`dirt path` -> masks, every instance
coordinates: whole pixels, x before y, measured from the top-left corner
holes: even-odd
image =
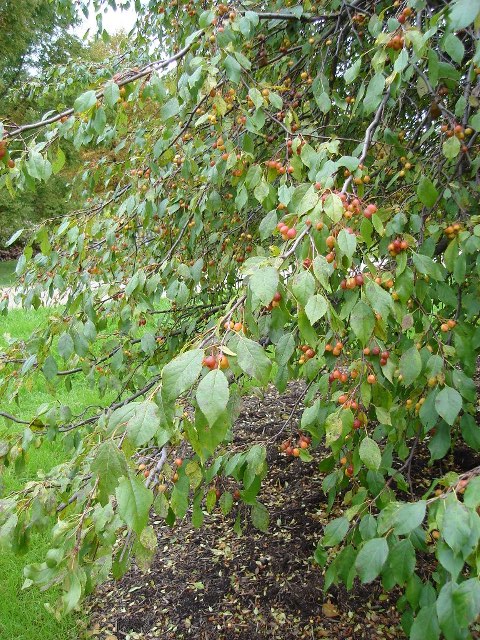
[[[325,498],[321,486],[323,475],[315,471],[324,452],[317,450],[313,461],[307,464],[278,452],[278,445],[286,434],[277,435],[285,419],[294,410],[300,388],[293,386],[281,398],[272,388],[263,399],[245,398],[242,412],[235,428],[235,445],[245,449],[250,443],[262,441],[268,445],[269,470],[260,498],[270,512],[269,534],[262,534],[249,525],[239,538],[232,529],[235,514],[223,517],[217,508],[201,529],[194,529],[187,519],[172,529],[155,521],[159,542],[159,551],[150,570],[145,574],[134,568],[119,582],[106,584],[98,593],[92,606],[94,636],[103,639],[177,640],[191,638],[198,640],[311,639],[404,639],[395,607],[399,592],[395,590],[385,595],[378,582],[364,587],[357,582],[349,594],[343,587],[333,587],[327,595],[322,592],[323,570],[312,562],[312,555],[327,521]],[[419,454],[414,472],[418,480],[424,476],[426,457]],[[295,420],[288,430],[295,432],[301,411],[295,411]],[[328,519],[338,515],[334,508]]]

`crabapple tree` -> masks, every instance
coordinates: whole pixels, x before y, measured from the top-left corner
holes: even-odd
[[[157,540],[148,518],[151,508],[170,525],[187,516],[199,528],[207,513],[218,507],[239,531],[249,522],[268,532],[268,512],[258,497],[267,468],[265,446],[233,451],[230,444],[242,393],[272,384],[282,391],[294,380],[302,391],[303,412],[299,428],[286,423],[281,451],[303,463],[322,447],[321,475],[326,507],[344,511],[328,523],[314,553],[326,585],[381,579],[384,589],[399,588],[403,627],[412,640],[466,639],[479,613],[480,468],[444,475],[438,463],[459,445],[471,449],[471,460],[480,449],[474,378],[480,346],[480,229],[479,192],[480,8],[477,1],[381,0],[222,3],[188,0],[134,2],[138,15],[128,52],[89,68],[75,62],[52,69],[41,90],[57,96],[58,108],[37,122],[4,122],[0,127],[0,181],[13,195],[63,170],[65,144],[76,146],[86,162],[78,180],[85,196],[74,213],[23,233],[27,243],[18,264],[15,297],[28,310],[55,296],[60,303],[28,340],[12,341],[1,356],[0,391],[14,400],[40,376],[52,398],[27,420],[3,412],[7,434],[0,443],[0,463],[22,474],[32,448],[60,439],[69,452],[68,460],[0,501],[0,542],[22,551],[35,529],[53,524],[52,546],[44,562],[25,568],[28,585],[63,584],[64,595],[56,611],[69,611],[102,580],[123,575],[133,558],[142,567],[154,556]],[[105,403],[79,412],[55,400],[58,387],[71,387],[80,376],[100,390]],[[439,473],[427,491],[418,485],[411,470],[418,454],[436,464]],[[431,557],[431,574],[415,572],[418,554]],[[103,8],[129,2],[94,1],[100,28]],[[67,105],[61,97],[74,82],[79,97]],[[2,313],[8,312],[8,291],[0,304]]]

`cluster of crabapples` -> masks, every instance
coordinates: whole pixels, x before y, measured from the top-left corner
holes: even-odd
[[[203,359],[202,364],[206,367],[211,370],[215,369],[219,369],[223,370],[229,368],[229,362],[227,356],[221,352],[216,353],[208,355]]]
[[[232,320],[224,322],[224,329],[227,331],[231,330],[237,332],[245,331],[244,330],[244,325],[240,322],[235,322]]]
[[[267,160],[266,163],[267,168],[275,170],[275,171],[281,175],[283,175],[287,173],[289,174],[293,173],[294,169],[292,165],[290,165],[284,166],[281,162],[273,160]]]
[[[299,348],[302,353],[298,361],[298,364],[302,365],[307,361],[314,357],[315,356],[315,352],[313,348],[312,348],[308,345],[301,345]]]
[[[389,253],[393,257],[408,249],[409,246],[407,241],[405,239],[397,238],[393,242],[389,243],[388,248]]]
[[[400,24],[404,24],[407,20],[413,13],[413,9],[410,7],[405,7],[401,13],[397,16],[397,19]]]
[[[358,377],[358,370],[347,371],[343,371],[336,367],[329,375],[329,383],[332,384],[337,381],[343,384],[347,382],[349,378],[354,379]]]
[[[347,477],[352,477],[354,473],[354,469],[353,465],[348,463],[348,461],[347,457],[343,456],[340,460],[340,464],[344,467],[344,472]]]
[[[447,320],[441,324],[440,329],[443,333],[446,333],[455,327],[457,323],[454,319],[449,319]]]
[[[362,273],[358,273],[351,277],[341,280],[340,287],[345,290],[346,289],[352,290],[357,287],[361,287],[364,283],[364,277]]]
[[[8,153],[6,141],[4,140],[0,140],[0,159],[8,168],[13,169],[15,166],[15,161],[10,157]]]
[[[382,351],[378,345],[376,345],[370,348],[368,346],[363,349],[364,356],[368,357],[370,356],[379,357],[379,362],[381,366],[385,366],[387,364],[390,354],[387,350]],[[367,382],[374,383],[376,379],[370,379],[369,381],[370,376],[367,376]]]
[[[447,238],[451,240],[455,238],[459,233],[462,229],[462,227],[459,223],[456,223],[449,225],[444,229],[444,233],[447,237]]]
[[[343,216],[348,220],[352,218],[356,215],[362,214],[366,219],[371,219],[378,209],[376,204],[370,203],[364,206],[359,197],[351,197],[351,195],[338,191],[325,191],[322,197],[323,203],[331,193],[338,196],[342,202],[344,210]],[[319,191],[322,187],[321,183],[316,182],[314,187]],[[362,180],[368,182],[367,176],[364,176]],[[349,170],[345,174],[346,176],[350,175]]]
[[[272,309],[280,306],[280,301],[282,300],[282,296],[280,292],[276,291],[274,295],[272,300],[266,308],[267,311],[271,311]]]
[[[297,232],[295,228],[294,227],[290,227],[286,224],[284,222],[280,222],[277,224],[277,228],[282,236],[282,239],[286,241],[286,240],[293,239],[296,237]]]
[[[389,41],[386,46],[386,47],[391,49],[395,51],[399,51],[404,48],[405,41],[403,36],[398,34],[395,34]]]
[[[311,442],[311,438],[303,434],[299,434],[296,445],[292,445],[291,439],[284,441],[280,446],[280,450],[288,456],[299,457],[301,449],[307,449]]]
[[[456,136],[459,140],[463,140],[468,136],[472,135],[473,129],[469,127],[465,128],[461,124],[456,124],[452,125],[446,124],[441,125],[441,132],[445,134],[446,137],[450,138]]]
[[[155,475],[155,463],[149,466],[145,462],[141,460],[137,467],[138,472],[142,474],[146,479],[151,478],[152,475]],[[183,465],[183,460],[180,456],[174,459],[174,468],[178,469]],[[161,492],[165,491],[167,485],[161,484],[157,485],[157,491]],[[178,473],[175,471],[172,477],[172,481],[175,483],[178,479]]]
[[[344,345],[341,341],[337,341],[335,344],[327,343],[325,346],[325,352],[331,352],[333,356],[338,357],[340,356],[344,347]]]

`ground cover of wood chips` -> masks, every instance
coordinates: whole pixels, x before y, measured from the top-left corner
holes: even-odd
[[[357,580],[353,590],[348,593],[343,586],[333,587],[326,595],[323,591],[323,570],[312,561],[313,552],[328,520],[340,514],[334,509],[327,517],[325,496],[321,488],[323,475],[318,473],[318,463],[327,452],[320,448],[314,451],[314,461],[307,463],[279,452],[279,445],[289,433],[295,432],[301,413],[301,403],[297,403],[304,387],[292,384],[282,397],[271,387],[262,399],[254,396],[244,399],[242,412],[235,426],[235,446],[241,450],[256,442],[267,445],[269,471],[259,498],[269,509],[271,526],[265,535],[249,525],[240,537],[232,530],[234,516],[223,517],[219,509],[206,518],[203,528],[194,529],[187,518],[173,528],[154,520],[159,542],[159,551],[147,574],[134,567],[118,582],[110,582],[98,590],[90,605],[91,623],[88,636],[102,640],[179,640],[191,638],[196,640],[315,639],[348,640],[405,639],[394,604],[401,593],[396,589],[384,595],[379,581],[363,586]],[[417,450],[412,467],[412,484],[418,496],[424,492],[430,478],[450,470],[464,472],[480,464],[480,460],[467,449],[460,447],[441,467],[428,467],[429,451]],[[433,567],[430,556],[425,556],[419,569],[421,575],[428,575]],[[285,431],[279,434],[285,421],[293,412],[293,419]]]

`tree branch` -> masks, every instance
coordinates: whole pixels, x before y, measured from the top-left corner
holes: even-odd
[[[292,13],[276,12],[258,12],[256,14],[260,20],[278,20],[297,21],[305,23],[313,23],[329,19],[334,19],[338,17],[339,13],[312,15],[305,14],[298,17]],[[246,12],[242,11],[241,13],[243,16]]]
[[[122,87],[136,81],[149,75],[156,70],[165,68],[174,62],[184,57],[190,49],[193,43],[192,42],[170,57],[164,60],[159,60],[144,66],[140,71],[136,72],[117,83],[119,87]],[[74,108],[70,108],[48,118],[43,119],[36,122],[20,126],[4,134],[4,139],[9,139],[17,137],[27,131],[34,130],[54,123],[65,117],[71,116],[74,112]],[[97,101],[104,97],[104,88],[96,94]],[[204,34],[202,31],[199,35]]]
[[[389,98],[391,89],[389,87],[384,96],[378,108],[372,121],[366,130],[365,135],[364,142],[361,155],[359,159],[359,164],[361,164],[366,158],[371,142],[374,133],[380,121],[385,106]],[[352,173],[345,181],[341,191],[342,193],[346,193],[348,187],[353,178]]]

